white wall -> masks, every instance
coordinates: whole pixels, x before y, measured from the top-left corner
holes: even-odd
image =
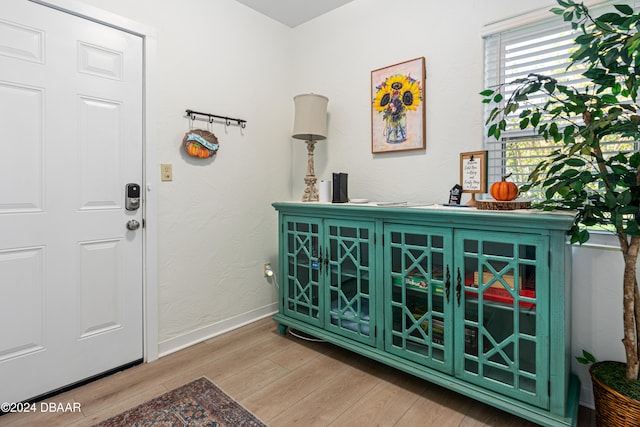
[[[451,187],[459,181],[459,152],[482,150],[482,105],[479,93],[483,88],[483,43],[480,33],[483,26],[491,22],[556,3],[551,0],[537,2],[505,0],[454,2],[414,0],[358,0],[295,29],[296,85],[299,91],[313,91],[329,97],[330,128],[327,140],[316,144],[316,175],[321,179],[330,179],[332,172],[349,172],[349,197],[417,202],[442,202],[447,201]],[[426,151],[371,155],[371,71],[418,57],[424,57],[426,62]],[[294,195],[301,194],[304,188],[304,143],[294,146],[293,181]]]
[[[292,30],[231,0],[81,0],[152,27],[157,30],[156,110],[157,162],[173,164],[174,182],[159,184],[160,324],[161,346],[166,352],[215,332],[222,325],[231,325],[275,307],[276,291],[261,277],[264,260],[277,261],[276,216],[269,203],[276,200],[300,199],[307,160],[305,144],[290,138],[293,114],[293,95],[312,91],[329,97],[329,137],[316,145],[316,175],[322,179],[331,179],[331,172],[349,172],[349,197],[418,202],[443,202],[458,179],[459,152],[482,149],[481,97],[484,50],[480,33],[484,25],[537,9],[555,6],[554,0],[488,0],[480,2],[455,2],[412,0],[357,0]],[[574,277],[573,344],[576,355],[583,348],[593,351],[599,359],[623,359],[621,316],[621,256],[616,250],[584,247],[574,249]],[[371,155],[370,71],[417,57],[426,58],[426,151]],[[247,119],[246,130],[216,125],[213,130],[222,142],[220,151],[213,162],[193,161],[182,154],[178,146],[189,125],[183,115],[186,108]],[[591,403],[590,382],[584,367],[575,365],[583,381],[583,402]]]
[[[608,235],[594,235],[586,245],[573,247],[572,297],[572,346],[574,355],[581,355],[583,349],[595,355],[598,360],[611,360],[626,361],[622,342],[623,330],[622,306],[623,302],[622,289],[624,262],[615,237]],[[581,400],[583,404],[593,407],[592,386],[587,366],[578,364],[574,359],[572,369],[580,378],[582,387]]]
[[[151,117],[158,140],[148,141],[155,146],[157,163],[170,163],[173,167],[173,182],[158,182],[159,322],[160,354],[173,350],[226,328],[275,310],[277,290],[262,276],[263,262],[277,260],[276,216],[270,202],[290,198],[290,129],[293,110],[290,85],[291,76],[290,29],[232,0],[145,1],[115,0],[82,0],[87,3],[154,28],[157,34],[156,58],[153,91],[155,116]],[[185,155],[180,144],[190,126],[184,109],[240,118],[248,121],[245,129],[215,123],[211,129],[219,138],[220,148],[213,160],[197,160]],[[207,128],[207,122],[196,122],[196,127]],[[149,165],[160,173],[159,164]]]

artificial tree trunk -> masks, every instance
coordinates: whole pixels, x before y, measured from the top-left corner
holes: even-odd
[[[640,368],[639,357],[638,327],[640,320],[640,304],[637,304],[640,300],[636,277],[636,270],[638,255],[640,248],[640,236],[632,236],[629,242],[624,234],[618,234],[625,263],[623,282],[623,317],[624,337],[622,341],[625,347],[626,359],[626,376],[627,380],[637,380]]]

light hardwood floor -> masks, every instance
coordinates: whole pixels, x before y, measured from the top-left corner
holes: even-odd
[[[15,414],[0,415],[0,426],[89,426],[202,376],[206,376],[270,426],[440,426],[534,426],[534,424],[329,344],[303,341],[295,337],[279,335],[276,324],[270,319],[265,319],[172,354],[152,363],[140,365],[47,399],[51,403],[80,402],[82,412]],[[578,426],[595,426],[593,411],[581,407]]]

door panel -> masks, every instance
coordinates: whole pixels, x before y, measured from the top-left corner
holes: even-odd
[[[122,242],[115,240],[109,241],[81,242],[79,246],[80,250],[80,262],[81,270],[80,305],[79,338],[84,339],[95,335],[122,327],[122,306],[120,296],[123,291],[122,286],[123,282],[122,273]]]
[[[2,156],[0,156],[0,180],[3,184],[0,196],[0,213],[9,213],[31,211],[42,211],[44,194],[42,170],[43,152],[43,122],[44,90],[23,84],[4,82],[0,81],[0,118],[2,141]]]
[[[142,182],[142,38],[68,14],[23,0],[5,0],[0,15],[0,237],[0,325],[13,325],[0,331],[0,401],[17,401],[33,397],[142,358],[142,230],[130,231],[125,227],[128,220],[135,219],[142,223],[142,209],[128,211],[124,209],[125,184]]]
[[[452,373],[454,355],[451,301],[452,235],[451,230],[419,225],[385,224],[385,264],[384,287],[385,333],[385,349],[389,352],[410,360],[429,366],[448,373]]]
[[[17,248],[12,250],[0,251],[0,283],[4,284],[2,288],[3,299],[15,302],[14,304],[2,304],[6,311],[5,315],[12,320],[12,328],[3,328],[3,338],[0,342],[0,361],[34,352],[43,349],[42,337],[43,333],[42,327],[43,299],[42,291],[43,261],[43,247],[38,248]]]
[[[328,312],[330,318],[325,323],[327,330],[332,331],[369,345],[374,345],[376,338],[374,328],[376,324],[376,318],[374,294],[375,261],[374,250],[374,223],[366,221],[341,220],[325,220],[326,252],[325,299],[330,305]]]
[[[282,221],[285,234],[283,245],[284,249],[281,258],[284,264],[281,270],[286,272],[282,305],[285,314],[317,326],[322,326],[324,305],[320,292],[321,272],[323,266],[321,240],[322,236],[320,220],[313,218],[290,216],[285,216]]]
[[[79,184],[81,196],[80,210],[122,208],[121,186],[121,158],[123,151],[122,130],[122,106],[117,102],[97,99],[84,96],[79,96],[78,101],[79,120],[78,127],[81,157],[81,167]]]
[[[465,380],[485,386],[489,385],[495,391],[543,408],[549,408],[548,381],[549,377],[548,270],[549,250],[547,240],[544,236],[468,231],[456,233],[456,248],[461,249],[456,254],[456,301],[457,319],[464,319],[456,325],[457,348],[464,349],[457,360],[456,374]]]

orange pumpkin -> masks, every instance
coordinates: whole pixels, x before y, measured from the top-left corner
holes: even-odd
[[[512,175],[510,174],[502,177],[502,180],[491,185],[490,189],[490,193],[493,198],[498,201],[508,201],[513,200],[517,197],[518,193],[518,188],[515,183],[506,181],[506,178]]]

